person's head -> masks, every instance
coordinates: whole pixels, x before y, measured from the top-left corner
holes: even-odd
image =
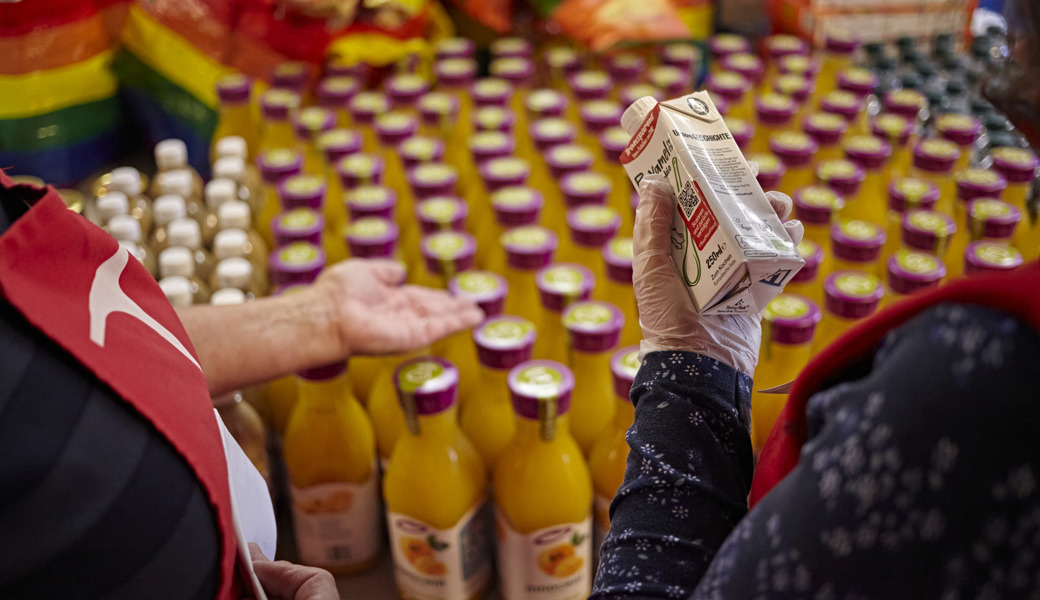
[[[1035,0],[1009,0],[1005,10],[1008,27],[1008,45],[1011,57],[1001,74],[989,80],[986,87],[986,95],[997,108],[1006,113],[1009,118],[1029,140],[1032,144],[1040,146],[1040,3]]]

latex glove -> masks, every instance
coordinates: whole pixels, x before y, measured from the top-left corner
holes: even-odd
[[[719,315],[698,315],[672,258],[671,231],[676,201],[665,181],[655,178],[645,178],[639,188],[640,198],[636,212],[634,232],[633,284],[643,333],[641,356],[654,351],[690,351],[719,360],[750,376],[757,365],[761,334],[761,314]],[[779,192],[768,192],[767,197],[782,221],[790,214],[793,204],[790,198]],[[804,231],[800,221],[788,221],[784,226],[795,245],[800,242]]]

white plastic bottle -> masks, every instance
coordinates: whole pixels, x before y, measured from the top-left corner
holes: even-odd
[[[107,225],[110,235],[127,248],[131,255],[138,259],[154,278],[157,273],[157,266],[155,254],[141,243],[141,234],[140,223],[128,214],[112,216]]]
[[[208,280],[216,264],[216,260],[211,252],[202,245],[201,229],[197,221],[189,218],[180,218],[170,223],[167,227],[167,236],[170,247],[179,246],[187,248],[191,250],[195,264],[195,273],[203,280]]]
[[[167,226],[176,220],[187,216],[185,201],[183,197],[173,194],[157,197],[154,206],[154,213],[155,227],[150,236],[148,244],[156,255],[169,247]]]
[[[192,290],[193,304],[203,304],[209,302],[211,291],[207,283],[198,278],[195,274],[195,262],[191,251],[183,247],[170,247],[160,253],[158,259],[160,277],[181,276],[190,281]]]

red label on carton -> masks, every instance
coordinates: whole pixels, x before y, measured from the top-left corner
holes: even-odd
[[[660,112],[660,105],[656,105],[648,114],[637,132],[632,138],[620,158],[621,164],[627,164],[636,159],[650,143],[654,134]]]
[[[689,219],[684,211],[681,204],[677,204],[677,208],[698,250],[703,250],[711,237],[719,227],[719,221],[707,202],[703,202],[704,196],[698,183],[694,181],[692,191],[696,194],[697,198],[695,203],[696,207]]]

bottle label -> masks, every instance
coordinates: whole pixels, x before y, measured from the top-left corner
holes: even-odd
[[[503,600],[578,600],[586,598],[591,591],[592,541],[592,517],[588,517],[582,522],[551,527],[528,534],[521,534],[512,529],[507,518],[498,512],[497,521],[499,540],[498,562]]]
[[[326,483],[303,488],[291,486],[292,510],[296,540],[300,561],[306,564],[329,568],[346,567],[362,564],[374,558],[379,553],[381,532],[379,525],[379,500],[378,477],[373,463],[372,470],[373,476],[362,484],[338,483]]]
[[[387,517],[396,581],[402,596],[415,600],[453,600],[473,597],[486,587],[491,576],[490,506],[482,501],[468,513],[450,530],[439,530],[406,515],[388,512]]]

